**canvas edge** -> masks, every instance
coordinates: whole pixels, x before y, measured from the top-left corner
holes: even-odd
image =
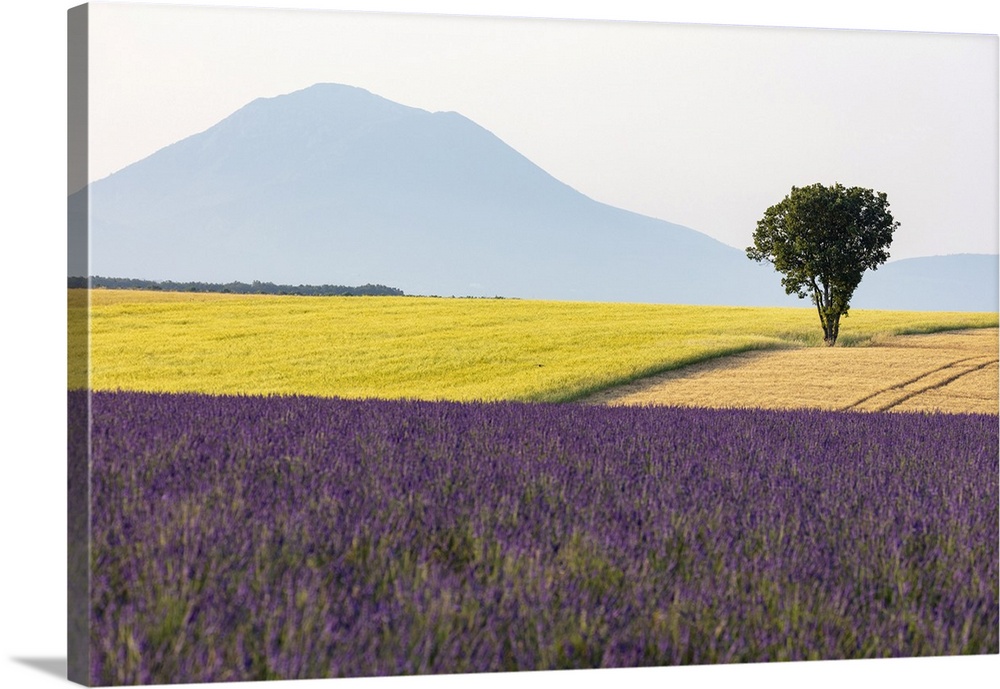
[[[67,367],[68,383],[67,408],[67,680],[87,686],[91,686],[90,611],[90,398],[86,383],[89,379],[89,297],[81,303],[69,292],[67,298]],[[89,280],[88,194],[86,190],[89,156],[88,85],[89,51],[89,6],[85,4],[67,9],[67,195],[67,263],[68,277],[80,276]],[[86,382],[84,390],[73,390],[73,378]]]

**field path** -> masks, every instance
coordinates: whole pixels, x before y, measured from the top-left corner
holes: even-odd
[[[998,359],[998,328],[989,328],[920,335],[892,336],[863,347],[816,347],[748,352],[692,365],[598,393],[582,401],[589,404],[707,406],[711,407],[814,408],[837,410],[880,410],[998,413],[1000,394]]]

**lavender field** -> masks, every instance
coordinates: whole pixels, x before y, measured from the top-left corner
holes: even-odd
[[[97,685],[876,657],[998,653],[998,425],[996,416],[584,407],[573,405],[336,400],[300,397],[220,397],[117,392],[92,394],[92,679]],[[87,404],[84,392],[70,393],[70,406]]]

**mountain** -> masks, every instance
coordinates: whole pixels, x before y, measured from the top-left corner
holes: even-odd
[[[740,252],[691,229],[600,204],[555,179],[483,128],[454,112],[429,112],[394,103],[358,88],[323,83],[285,96],[255,100],[223,121],[91,185],[91,274],[179,281],[259,280],[280,283],[387,284],[412,294],[475,295],[584,300],[707,303],[790,303],[767,268],[750,263]]]
[[[563,184],[479,125],[454,112],[430,112],[395,103],[358,88],[333,84],[320,84],[290,94],[255,100],[206,131],[186,138],[89,186],[90,274],[158,280],[222,282],[258,280],[286,284],[385,284],[412,294],[496,296],[573,300],[749,305],[807,305],[784,294],[773,268],[749,261],[743,252],[688,228],[599,203]],[[87,213],[85,191],[70,199],[71,218]]]
[[[1000,258],[996,255],[970,254],[951,255],[915,258],[892,261],[865,275],[851,302],[853,308],[875,308],[899,310],[962,311],[1000,311]]]

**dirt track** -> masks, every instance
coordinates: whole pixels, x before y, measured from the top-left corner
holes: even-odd
[[[866,347],[819,347],[752,352],[726,357],[661,374],[591,396],[583,403],[618,405],[672,405],[691,406],[881,410],[998,413],[1000,394],[998,379],[998,329],[992,328],[921,335],[895,336]]]

